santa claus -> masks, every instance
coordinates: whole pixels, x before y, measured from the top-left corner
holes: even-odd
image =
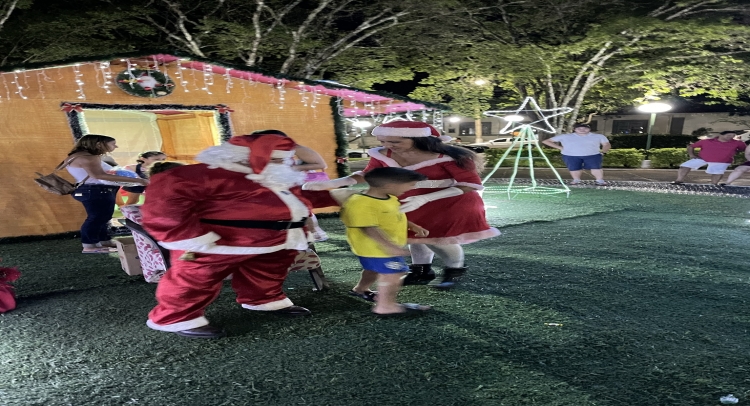
[[[298,252],[308,248],[308,235],[304,227],[306,218],[310,216],[309,202],[300,196],[305,174],[292,169],[296,143],[282,132],[275,130],[265,130],[246,135],[233,137],[225,144],[208,148],[197,155],[196,160],[203,163],[175,168],[152,177],[147,199],[142,209],[144,227],[165,247],[171,250],[172,265],[159,284],[156,292],[157,306],[150,312],[147,324],[150,328],[193,338],[218,338],[225,334],[223,330],[210,325],[203,311],[220,293],[224,279],[233,274],[231,284],[242,307],[250,310],[289,316],[309,316],[310,310],[293,304],[282,291],[282,285]]]

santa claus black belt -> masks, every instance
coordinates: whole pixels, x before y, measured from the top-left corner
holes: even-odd
[[[299,228],[304,227],[306,218],[299,222],[281,221],[266,221],[244,220],[230,220],[208,219],[200,219],[201,223],[232,227],[241,228],[256,228],[260,229],[283,230]]]

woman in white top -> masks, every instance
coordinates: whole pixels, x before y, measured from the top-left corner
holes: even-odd
[[[88,216],[81,227],[81,239],[83,247],[83,253],[109,253],[114,246],[108,231],[109,222],[114,214],[116,192],[119,188],[116,182],[136,183],[144,186],[148,184],[147,179],[125,177],[106,173],[113,168],[108,164],[103,162],[101,156],[117,148],[115,139],[104,135],[88,134],[78,140],[66,159],[70,163],[66,168],[71,175],[79,182],[85,182],[73,192],[73,198],[82,203]]]

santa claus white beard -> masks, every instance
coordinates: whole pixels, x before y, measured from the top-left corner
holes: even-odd
[[[262,178],[257,182],[271,189],[278,189],[287,190],[294,186],[303,185],[306,175],[305,173],[294,170],[291,166],[284,164],[278,164],[268,163],[260,174]]]

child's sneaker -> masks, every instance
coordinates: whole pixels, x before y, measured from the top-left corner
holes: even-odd
[[[570,185],[579,185],[581,184],[581,180],[572,180],[570,183]]]
[[[604,181],[597,181],[595,182],[596,186],[604,186],[608,185],[608,183]]]

